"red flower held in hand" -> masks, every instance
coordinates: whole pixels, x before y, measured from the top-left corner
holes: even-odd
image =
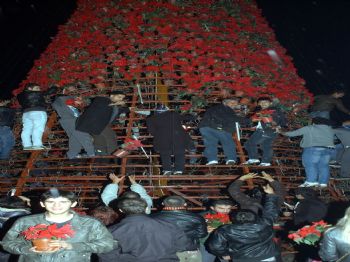
[[[211,227],[216,228],[222,225],[230,223],[229,215],[227,214],[219,213],[215,213],[217,214],[208,214],[203,217],[206,219],[207,225]]]
[[[67,224],[59,228],[58,229],[57,224],[45,225],[47,224],[40,224],[30,227],[26,230],[21,232],[21,235],[23,235],[25,239],[30,240],[43,238],[54,239],[65,239],[69,237],[72,237],[75,233],[76,232],[72,230],[72,228],[71,224]]]

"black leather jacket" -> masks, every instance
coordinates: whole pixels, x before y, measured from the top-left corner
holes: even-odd
[[[205,220],[201,215],[187,211],[183,210],[177,210],[175,211],[163,211],[153,214],[152,217],[157,220],[165,221],[178,226],[178,228],[185,232],[186,235],[189,240],[186,246],[186,251],[191,251],[199,249],[199,239],[205,237],[207,234],[207,226]]]
[[[224,225],[215,230],[209,237],[206,243],[208,250],[215,255],[220,257],[229,255],[236,262],[255,262],[279,255],[279,249],[273,239],[274,236],[273,223],[278,217],[278,195],[267,195],[266,198],[263,213],[256,223],[234,224],[230,224]]]
[[[235,131],[236,125],[235,123],[238,122],[242,124],[248,124],[249,120],[250,119],[240,117],[235,114],[234,110],[229,107],[224,105],[225,104],[219,104],[207,109],[200,123],[199,124],[199,128],[204,127],[208,127],[213,128],[219,130],[221,130],[232,133],[231,132]]]
[[[342,236],[343,229],[336,227],[334,227],[325,232],[322,240],[320,244],[320,247],[319,254],[322,260],[323,261],[327,261],[331,262],[336,261],[344,256],[343,260],[340,261],[345,262],[350,262],[350,255],[349,253],[350,247],[350,243],[345,241],[343,237]],[[349,255],[346,256],[346,254],[349,254]]]
[[[46,111],[47,104],[46,104],[44,96],[44,93],[39,91],[24,91],[17,96],[17,98],[24,112],[35,111]]]
[[[16,109],[15,111],[15,109],[7,108],[9,107],[0,106],[0,126],[7,126],[12,128],[14,124],[15,116]]]

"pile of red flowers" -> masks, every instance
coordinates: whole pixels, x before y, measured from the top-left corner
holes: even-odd
[[[57,224],[53,224],[49,225],[45,224],[39,224],[30,227],[26,230],[21,232],[21,235],[23,235],[25,239],[30,240],[37,239],[41,239],[45,238],[50,239],[65,239],[69,237],[72,237],[75,233],[72,228],[71,224],[67,224],[59,228],[58,229]]]
[[[203,217],[207,220],[206,221],[208,226],[215,228],[217,228],[222,225],[226,224],[231,223],[230,219],[228,214],[219,213],[215,213],[217,214],[208,214]]]
[[[320,240],[322,234],[325,230],[331,226],[322,220],[318,222],[313,222],[312,225],[308,225],[303,227],[296,231],[288,235],[288,238],[291,239],[298,244],[316,245],[315,244]]]
[[[139,148],[144,146],[141,142],[140,140],[130,138],[126,138],[124,141],[124,143],[120,146],[124,149],[130,151],[137,150]]]
[[[156,75],[165,80],[170,80],[187,92],[201,96],[205,96],[216,90],[241,90],[249,97],[268,95],[279,99],[286,109],[306,108],[313,97],[304,86],[304,80],[299,77],[290,57],[286,55],[286,50],[280,46],[267,22],[263,18],[255,2],[243,0],[231,1],[204,0],[190,1],[123,0],[119,1],[105,0],[94,1],[78,0],[76,11],[64,26],[60,26],[57,35],[47,49],[35,63],[27,78],[14,93],[19,94],[27,82],[36,82],[45,88],[52,85],[60,86],[78,81],[87,84],[95,84],[103,88],[108,81],[124,81],[131,83],[140,79],[154,79]],[[270,57],[271,49],[278,57],[278,63]]]

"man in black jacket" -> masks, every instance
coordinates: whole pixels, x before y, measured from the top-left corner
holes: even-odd
[[[273,177],[266,173],[262,171],[262,175],[255,174],[253,173],[249,173],[240,177],[236,180],[229,186],[228,191],[230,195],[239,205],[241,209],[249,209],[257,214],[262,210],[263,210],[263,206],[261,202],[263,197],[262,193],[258,188],[254,188],[251,192],[250,196],[244,192],[241,191],[241,187],[244,182],[251,179],[258,178],[263,179],[269,183],[273,189],[275,193],[279,198],[278,205],[278,209],[283,204],[286,192],[282,184],[278,181],[273,179]]]
[[[180,230],[176,225],[160,220],[156,220],[146,215],[145,211],[147,207],[147,203],[143,199],[137,198],[130,199],[128,198],[123,198],[119,200],[118,207],[126,216],[121,222],[109,228],[112,234],[114,239],[118,241],[118,247],[109,253],[99,254],[100,262],[164,262],[179,261],[176,252],[184,251],[185,247],[188,242],[187,238],[184,232]]]
[[[0,160],[5,160],[9,159],[12,150],[15,144],[15,139],[12,130],[14,123],[15,113],[15,109],[8,108],[8,104],[11,102],[7,100],[0,100]]]
[[[222,104],[214,106],[208,109],[205,113],[199,125],[199,129],[202,136],[205,147],[204,154],[207,159],[207,165],[213,165],[218,164],[218,159],[217,154],[218,148],[218,143],[220,143],[223,149],[224,153],[226,157],[226,164],[231,165],[235,164],[237,160],[236,147],[231,134],[235,131],[236,127],[236,123],[241,122],[243,119],[239,117],[235,114],[234,110],[238,105],[238,99],[231,98],[223,100]]]
[[[165,198],[163,202],[164,207],[162,211],[154,214],[152,217],[159,221],[165,221],[178,226],[179,230],[184,231],[188,239],[185,251],[176,253],[180,259],[180,262],[184,261],[193,262],[202,262],[201,254],[199,250],[199,239],[205,237],[207,234],[207,227],[206,223],[204,219],[201,215],[190,212],[185,209],[187,205],[185,199],[179,196],[170,196]]]
[[[310,116],[313,118],[320,117],[330,119],[330,112],[335,108],[344,113],[350,115],[350,110],[347,109],[343,104],[341,100],[341,98],[345,96],[345,91],[341,89],[336,89],[338,90],[334,90],[331,94],[327,95],[319,95],[314,97],[314,102],[311,108],[311,111]]]
[[[125,94],[120,91],[112,91],[109,95],[109,97],[104,97],[100,96],[93,99],[92,102],[79,117],[76,124],[76,129],[82,132],[88,133],[93,136],[94,141],[94,145],[97,155],[110,155],[116,150],[118,146],[116,133],[112,128],[112,123],[116,117],[121,114],[123,106],[125,106]]]
[[[189,134],[184,129],[182,126],[182,121],[191,120],[195,117],[188,115],[181,115],[178,113],[173,111],[169,111],[167,107],[163,106],[159,106],[154,115],[146,119],[148,131],[153,137],[154,149],[160,153],[161,161],[162,161],[163,175],[169,175],[172,173],[175,175],[180,175],[183,173],[185,165],[185,150],[193,149],[194,145]],[[171,156],[174,155],[174,168],[172,168]]]
[[[282,111],[277,108],[273,107],[271,98],[267,97],[260,97],[257,101],[259,109],[252,117],[252,121],[257,123],[256,130],[249,138],[244,145],[250,159],[243,164],[260,164],[260,166],[270,166],[272,161],[273,153],[273,143],[277,136],[277,131],[288,123]],[[263,152],[262,158],[260,163],[258,151],[258,145]]]
[[[208,250],[212,253],[229,261],[246,262],[277,261],[280,251],[273,239],[274,237],[273,223],[278,217],[279,210],[278,207],[278,196],[274,194],[272,187],[268,183],[264,188],[266,195],[265,203],[263,208],[263,212],[261,217],[252,211],[241,209],[234,213],[232,213],[231,219],[233,223],[221,226],[211,234],[206,243]]]

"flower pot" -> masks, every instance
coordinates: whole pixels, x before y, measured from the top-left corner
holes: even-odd
[[[51,246],[50,248],[49,244],[51,241],[52,240],[45,238],[41,238],[43,239],[34,239],[32,240],[32,244],[36,251],[46,251],[51,250]]]
[[[130,154],[130,151],[123,149],[119,149],[117,150],[112,154],[117,157],[122,158]]]

